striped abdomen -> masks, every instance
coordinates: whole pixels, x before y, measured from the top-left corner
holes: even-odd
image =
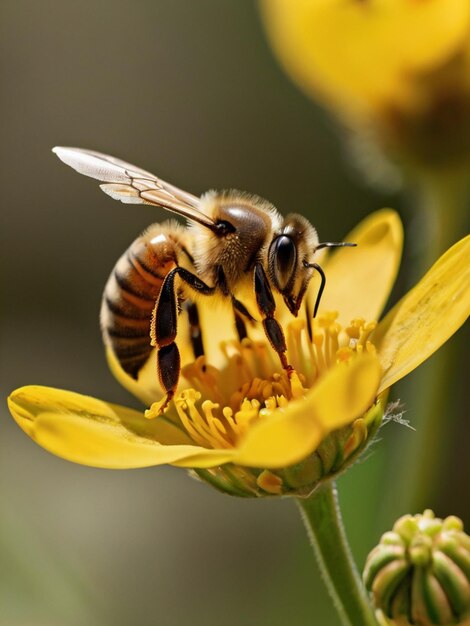
[[[101,325],[105,343],[110,346],[124,371],[135,378],[148,359],[153,348],[150,342],[150,329],[152,313],[164,279],[167,273],[178,264],[178,258],[182,250],[184,232],[173,224],[167,225],[156,224],[152,226],[133,242],[129,248],[117,262],[109,278],[104,291],[101,312]]]

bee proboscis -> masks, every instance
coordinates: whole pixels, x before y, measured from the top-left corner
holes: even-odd
[[[315,228],[302,215],[290,214],[284,219],[271,203],[257,196],[235,190],[206,192],[200,198],[182,190],[135,166],[105,154],[77,148],[55,147],[54,151],[60,159],[80,173],[102,181],[101,189],[113,198],[126,203],[151,204],[175,213],[189,221],[186,229],[174,223],[154,224],[135,240],[116,264],[105,287],[101,312],[101,323],[105,344],[110,347],[123,370],[136,380],[155,346],[157,350],[157,369],[160,382],[166,393],[166,399],[161,408],[162,412],[176,392],[180,374],[180,356],[176,340],[178,317],[183,301],[188,312],[194,353],[196,357],[204,352],[198,317],[197,302],[200,297],[219,296],[231,302],[234,322],[240,340],[247,336],[247,326],[260,321],[268,341],[279,356],[282,367],[290,372],[283,329],[276,317],[276,296],[281,296],[289,312],[294,316],[298,315],[314,270],[320,273],[321,281],[313,312],[315,317],[326,281],[323,271],[313,258],[320,248],[356,245],[351,243],[319,242]]]

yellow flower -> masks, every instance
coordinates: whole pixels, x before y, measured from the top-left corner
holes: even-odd
[[[287,71],[301,87],[333,108],[352,127],[366,127],[375,134],[390,153],[416,161],[434,165],[448,162],[470,152],[470,3],[465,0],[353,0],[260,0],[267,30],[274,48]]]
[[[386,390],[431,355],[465,321],[470,307],[469,268],[470,237],[461,241],[440,258],[423,279],[376,325],[376,320],[387,299],[397,271],[402,247],[402,228],[398,216],[389,209],[372,214],[347,237],[359,244],[352,255],[343,249],[322,260],[328,280],[321,311],[310,334],[306,322],[298,319],[286,324],[289,361],[296,370],[290,378],[280,368],[277,357],[263,337],[237,342],[228,338],[217,347],[212,340],[209,356],[185,364],[179,392],[167,413],[157,418],[160,395],[155,389],[155,371],[150,382],[146,374],[133,383],[114,362],[113,369],[121,381],[151,407],[144,413],[71,392],[36,386],[22,387],[9,397],[10,410],[21,428],[40,445],[63,458],[87,465],[110,468],[128,468],[164,464],[193,468],[200,476],[223,490],[236,495],[309,494],[322,478],[334,476],[362,450],[381,422]],[[223,313],[210,302],[201,315],[204,330],[224,331]]]

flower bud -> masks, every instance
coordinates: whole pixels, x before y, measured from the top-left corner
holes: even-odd
[[[363,575],[364,584],[371,595],[380,624],[428,626],[435,625],[470,625],[470,537],[464,533],[462,521],[453,515],[443,520],[435,517],[433,511],[427,510],[421,515],[405,515],[396,522],[392,531],[383,535],[379,544],[372,550],[367,559]]]

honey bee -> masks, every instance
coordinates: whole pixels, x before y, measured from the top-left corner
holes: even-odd
[[[105,344],[110,347],[123,370],[135,380],[155,347],[157,351],[157,373],[166,396],[161,408],[162,412],[174,396],[180,376],[180,354],[176,341],[178,316],[183,306],[187,309],[194,356],[204,354],[197,307],[199,297],[216,295],[231,302],[234,323],[240,340],[247,336],[247,326],[261,322],[266,338],[278,355],[282,366],[289,374],[292,370],[287,358],[284,332],[276,316],[276,300],[283,300],[290,314],[297,317],[314,271],[319,273],[321,280],[313,311],[315,317],[326,282],[325,274],[313,257],[320,248],[356,245],[352,243],[320,242],[315,228],[301,215],[291,214],[283,218],[271,203],[255,195],[233,190],[208,192],[198,198],[133,165],[101,153],[76,148],[56,147],[54,151],[60,159],[80,173],[102,181],[101,189],[113,198],[126,203],[151,204],[175,213],[188,221],[187,229],[173,222],[153,225],[135,240],[115,265],[104,290],[101,312],[101,325]],[[312,313],[307,310],[309,333]]]

